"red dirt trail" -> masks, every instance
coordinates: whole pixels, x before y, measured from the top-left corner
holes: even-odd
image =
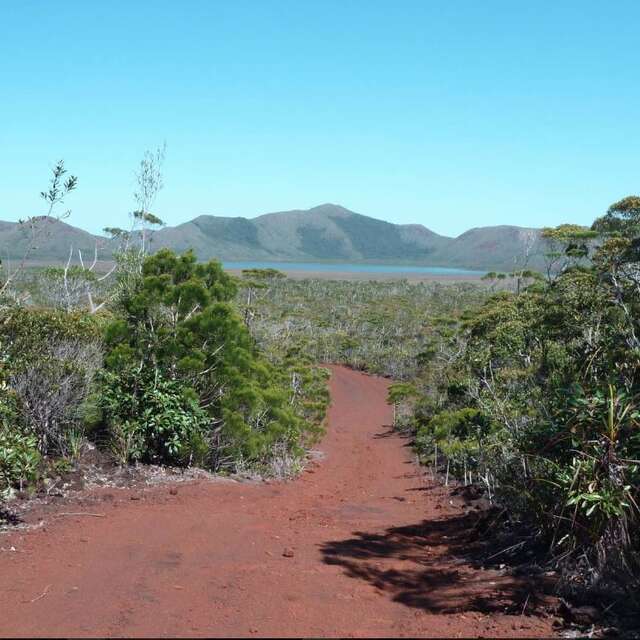
[[[554,635],[550,617],[520,614],[529,601],[527,585],[499,572],[474,568],[456,555],[448,541],[452,522],[460,521],[465,511],[443,489],[430,485],[414,465],[406,441],[389,432],[390,410],[385,403],[387,380],[333,366],[328,431],[320,447],[326,457],[292,483],[215,483],[205,481],[135,490],[116,490],[93,499],[92,506],[59,507],[59,511],[99,511],[104,517],[76,516],[55,517],[56,511],[47,514],[45,527],[28,531],[16,531],[0,536],[0,636],[318,636],[525,637]]]

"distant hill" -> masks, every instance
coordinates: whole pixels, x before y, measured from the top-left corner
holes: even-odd
[[[101,249],[108,244],[108,240],[56,219],[43,217],[38,220],[38,230],[36,248],[31,254],[30,259],[42,262],[58,262],[67,260],[71,247],[76,257],[79,249],[86,259],[93,260],[96,242]],[[24,226],[14,222],[0,222],[0,258],[4,262],[8,260],[21,260],[31,243],[31,236],[28,229]]]
[[[204,215],[174,227],[166,227],[154,233],[153,248],[168,247],[180,252],[193,247],[200,260],[215,258],[228,261],[254,260],[316,262],[370,262],[466,268],[484,270],[510,270],[522,256],[527,246],[533,245],[529,264],[534,268],[541,266],[540,230],[508,226],[484,227],[472,229],[456,238],[441,236],[419,224],[397,225],[356,213],[338,205],[325,204],[306,210],[296,210],[266,214],[252,219]],[[107,240],[62,222],[48,224],[47,233],[34,256],[38,261],[60,261],[66,259],[70,246],[91,253],[96,242],[102,247],[101,259],[109,258]],[[23,230],[15,223],[0,222],[0,256],[16,259],[22,256],[26,241]]]

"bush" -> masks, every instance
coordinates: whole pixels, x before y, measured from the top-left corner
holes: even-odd
[[[162,250],[144,261],[140,277],[130,281],[121,290],[113,319],[106,327],[106,375],[102,377],[104,422],[121,459],[170,461],[176,464],[188,464],[204,457],[212,469],[235,469],[244,464],[264,465],[280,443],[296,456],[303,437],[314,426],[302,416],[315,410],[301,403],[285,374],[260,357],[244,323],[231,303],[236,294],[235,282],[216,261],[198,265],[192,252],[179,256],[168,250]]]
[[[0,385],[0,497],[14,487],[23,489],[24,485],[36,481],[40,461],[40,457],[37,447],[37,440],[34,435],[28,433],[21,427],[15,396],[3,381]]]
[[[16,395],[17,408],[25,428],[37,438],[38,448],[42,454],[54,453],[65,454],[67,442],[66,432],[79,423],[81,406],[88,396],[94,376],[102,363],[101,343],[98,323],[90,316],[83,313],[67,313],[60,311],[15,307],[5,311],[5,315],[0,322],[0,341],[4,350],[4,378]]]
[[[430,415],[422,417],[415,444],[424,455],[438,450],[450,470],[466,480],[468,470],[480,477],[490,493],[509,513],[511,522],[524,523],[547,544],[551,556],[575,575],[580,572],[582,584],[631,591],[640,585],[640,538],[635,534],[640,523],[640,331],[640,253],[634,250],[640,239],[607,238],[596,248],[591,265],[574,264],[516,295],[504,291],[494,296],[457,328],[458,348],[439,378],[440,406]],[[573,259],[574,245],[567,239],[567,256]],[[427,371],[417,384],[431,380]]]
[[[136,371],[128,370],[117,372],[106,371],[101,374],[101,393],[99,402],[104,419],[110,427],[110,438],[112,450],[117,460],[123,464],[138,461],[160,464],[182,465],[205,464],[208,456],[209,446],[207,433],[210,419],[206,412],[199,407],[195,393],[178,382],[163,379],[153,380],[142,380]]]
[[[452,411],[443,411],[436,414],[417,429],[414,446],[421,456],[434,456],[434,466],[438,466],[438,453],[446,462],[447,474],[451,472],[462,477],[465,483],[472,480],[473,472],[482,477],[486,474],[493,446],[491,439],[492,426],[490,420],[479,410],[471,407]]]
[[[22,490],[25,484],[35,482],[41,459],[37,446],[37,440],[35,436],[27,434],[16,428],[11,429],[3,426],[0,430],[0,496],[12,487],[17,487]]]

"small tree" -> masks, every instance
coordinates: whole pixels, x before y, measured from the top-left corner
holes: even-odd
[[[19,222],[27,238],[25,249],[17,267],[13,268],[9,267],[3,281],[0,285],[0,296],[5,295],[18,275],[23,271],[29,259],[38,248],[39,243],[46,234],[50,225],[70,216],[70,209],[57,214],[58,208],[62,205],[67,195],[77,188],[77,177],[71,175],[65,178],[68,173],[64,166],[64,160],[59,160],[52,170],[52,175],[48,189],[39,193],[47,206],[46,214],[39,216],[31,216]]]
[[[520,258],[515,257],[514,259],[515,267],[512,276],[515,280],[516,284],[516,294],[519,294],[521,289],[523,278],[523,273],[528,270],[528,265],[533,254],[533,250],[538,239],[538,235],[536,231],[531,229],[521,231],[521,235],[523,242],[523,246],[522,253]]]
[[[206,427],[197,415],[197,431],[205,433],[209,454],[208,464],[215,468],[223,466],[235,467],[240,459],[256,461],[268,456],[274,444],[283,442],[290,449],[296,445],[308,425],[292,409],[288,380],[255,353],[253,341],[231,301],[237,293],[236,282],[217,261],[198,263],[192,251],[179,256],[166,248],[144,259],[141,277],[118,300],[115,310],[118,315],[106,330],[107,355],[105,359],[108,376],[105,381],[113,393],[106,389],[102,396],[115,402],[103,407],[110,432],[114,434],[125,420],[137,432],[143,429],[143,442],[148,442],[145,424],[170,424],[170,414],[165,412],[162,419],[147,414],[142,423],[135,416],[138,408],[147,406],[159,387],[171,392],[171,407],[184,409],[186,405],[177,403],[176,394],[193,399],[207,414]],[[166,450],[163,438],[171,436],[181,439],[195,434],[196,423],[190,421],[180,433],[164,427],[154,435],[154,452]],[[176,442],[175,449],[184,460],[190,445]]]
[[[133,195],[137,208],[130,214],[131,222],[130,229],[126,230],[118,227],[105,227],[103,230],[115,245],[114,256],[116,265],[117,279],[113,292],[113,298],[122,298],[131,294],[141,276],[144,259],[149,252],[153,230],[164,225],[163,221],[150,211],[164,185],[162,170],[166,152],[166,144],[152,152],[147,149],[135,173],[136,189]]]
[[[611,205],[605,215],[595,220],[591,228],[593,231],[610,236],[618,236],[635,237],[640,236],[640,196],[628,196]]]
[[[418,396],[418,392],[415,386],[410,383],[397,382],[390,385],[388,390],[387,403],[393,406],[393,426],[398,427],[398,410],[403,404]]]
[[[162,172],[166,151],[166,144],[153,151],[146,151],[135,174],[136,178],[137,188],[134,194],[134,198],[137,204],[137,209],[132,213],[134,229],[138,228],[140,232],[140,252],[143,257],[147,251],[147,233],[151,234],[153,229],[164,225],[163,221],[150,211],[155,203],[158,194],[164,185]],[[151,242],[151,235],[148,242]]]
[[[242,279],[239,284],[246,290],[246,300],[243,311],[243,318],[246,326],[250,328],[254,312],[253,307],[258,291],[262,291],[264,296],[268,294],[270,287],[269,285],[275,281],[286,278],[286,274],[276,269],[270,268],[265,269],[248,269],[242,270]]]
[[[545,241],[547,249],[545,253],[547,277],[549,282],[569,268],[585,262],[589,257],[594,242],[598,235],[595,231],[583,226],[572,224],[563,224],[553,228],[543,228],[542,236]]]

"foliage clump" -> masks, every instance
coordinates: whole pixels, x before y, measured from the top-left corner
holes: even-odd
[[[297,450],[313,430],[305,418],[297,413],[293,403],[296,390],[286,375],[260,356],[248,331],[232,302],[237,292],[235,281],[215,260],[201,265],[190,251],[180,257],[167,249],[145,259],[140,277],[133,287],[124,288],[115,308],[115,316],[105,329],[105,371],[102,380],[104,390],[100,404],[107,429],[123,461],[141,460],[175,464],[198,462],[214,469],[234,469],[247,464],[267,464],[273,450],[284,445],[288,451]]]
[[[441,334],[439,349],[447,362],[434,380],[430,365],[423,366],[413,382],[423,393],[414,404],[413,419],[417,448],[424,460],[467,483],[476,481],[485,487],[489,497],[506,508],[512,522],[526,523],[548,546],[551,558],[571,574],[573,584],[632,592],[640,585],[640,540],[636,534],[640,521],[640,275],[640,235],[638,198],[627,198],[611,207],[606,215],[594,223],[593,230],[566,224],[546,232],[550,260],[555,266],[543,281],[537,279],[518,293],[500,291],[458,323],[453,334]]]
[[[89,438],[121,464],[142,462],[182,466],[197,465],[216,470],[233,471],[252,470],[287,478],[299,469],[305,450],[321,432],[328,399],[325,372],[295,357],[271,360],[262,355],[248,329],[251,318],[238,312],[236,279],[226,273],[218,262],[198,263],[192,251],[180,256],[163,249],[151,256],[154,229],[164,224],[151,210],[163,185],[162,166],[166,149],[146,153],[136,173],[135,209],[131,214],[131,230],[108,228],[114,263],[101,274],[97,244],[90,263],[85,263],[82,249],[75,247],[79,264],[74,264],[74,247],[70,247],[65,264],[27,269],[27,263],[51,228],[71,212],[56,213],[78,183],[59,161],[53,169],[49,187],[40,194],[47,205],[47,215],[31,217],[21,223],[25,256],[15,269],[1,270],[0,289],[0,498],[17,488],[30,487],[51,470],[62,473],[71,469],[79,460]],[[285,275],[275,270],[251,270],[245,274],[256,290]]]
[[[15,306],[4,309],[0,325],[0,343],[3,347],[3,378],[14,397],[17,409],[24,427],[36,438],[39,451],[43,454],[66,454],[67,433],[82,422],[81,410],[90,393],[93,380],[102,363],[100,327],[94,318],[83,312],[66,313],[62,311]]]

